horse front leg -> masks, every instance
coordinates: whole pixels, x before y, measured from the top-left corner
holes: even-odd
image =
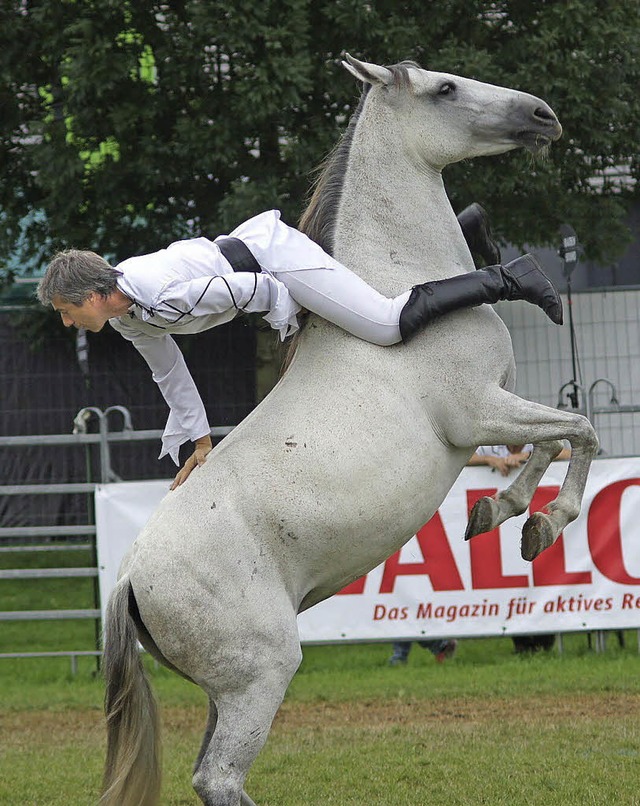
[[[550,463],[562,449],[563,443],[557,440],[535,444],[531,456],[510,486],[492,496],[484,496],[477,501],[471,511],[465,534],[465,540],[494,529],[510,518],[525,512],[540,481]]]
[[[592,438],[583,443],[572,443],[572,452],[567,473],[557,498],[540,511],[532,514],[523,526],[521,546],[521,556],[526,560],[532,561],[545,549],[553,544],[566,526],[578,517],[586,484],[591,462],[598,449],[597,437],[593,431]]]
[[[548,464],[560,449],[559,441],[567,439],[571,446],[571,457],[566,475],[557,498],[541,511],[530,516],[523,527],[521,549],[522,558],[530,561],[554,543],[564,528],[578,516],[591,462],[598,449],[597,436],[590,422],[583,416],[530,402],[500,388],[494,388],[475,408],[464,423],[458,422],[457,445],[534,444],[537,449],[521,473],[511,486],[493,499],[481,499],[477,512],[472,511],[470,527],[466,530],[468,538],[495,527],[511,516],[525,511]]]

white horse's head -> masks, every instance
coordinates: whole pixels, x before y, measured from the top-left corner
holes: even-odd
[[[467,158],[497,154],[523,146],[535,154],[561,136],[562,128],[553,110],[542,100],[530,94],[453,75],[425,70],[410,61],[389,68],[360,61],[346,54],[343,66],[370,88],[366,104],[377,115],[384,115],[403,141],[406,152],[416,160],[436,168]]]

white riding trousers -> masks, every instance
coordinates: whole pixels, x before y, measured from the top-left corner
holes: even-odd
[[[230,233],[229,237],[240,239],[249,249],[265,273],[270,274],[286,288],[293,300],[303,307],[334,323],[359,338],[383,346],[395,344],[401,340],[399,325],[400,312],[409,298],[410,291],[392,299],[385,297],[336,260],[300,231],[281,222],[279,211],[271,209],[243,223]]]
[[[293,298],[303,307],[340,327],[359,338],[381,346],[389,346],[400,341],[399,319],[401,310],[409,299],[410,290],[394,298],[385,297],[344,266],[334,263],[332,270],[318,269],[308,269],[291,272],[271,272],[288,290]]]

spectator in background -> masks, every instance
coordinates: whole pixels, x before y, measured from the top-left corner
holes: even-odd
[[[468,462],[468,466],[486,465],[499,472],[503,476],[508,476],[514,468],[521,467],[529,458],[533,449],[533,444],[523,445],[506,445],[480,446]],[[564,447],[554,460],[569,460],[571,452],[570,448]]]
[[[457,645],[457,641],[453,639],[436,639],[416,642],[423,648],[427,649],[433,654],[437,662],[442,663],[447,659],[452,657],[456,650]],[[393,653],[389,661],[389,665],[396,666],[406,664],[411,647],[412,641],[393,642]]]
[[[506,445],[480,446],[468,462],[468,466],[486,465],[497,471],[503,476],[508,476],[514,468],[522,466],[529,458],[533,449],[531,444],[523,445]]]
[[[534,653],[542,650],[549,651],[554,647],[556,635],[551,633],[549,634],[540,634],[530,635],[512,636],[514,651],[518,654]]]

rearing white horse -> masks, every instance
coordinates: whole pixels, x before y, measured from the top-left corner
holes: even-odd
[[[218,447],[184,485],[167,495],[132,547],[107,610],[105,656],[108,747],[103,805],[138,806],[157,803],[159,783],[155,705],[137,653],[136,637],[159,660],[201,686],[210,698],[209,722],[194,772],[193,785],[206,806],[251,806],[242,786],[301,659],[296,617],[299,612],[327,598],[398,550],[435,512],[477,445],[535,443],[533,456],[508,490],[478,502],[472,513],[466,537],[480,533],[525,510],[540,479],[565,437],[572,445],[572,459],[558,498],[524,525],[522,552],[530,560],[551,543],[578,513],[591,459],[598,448],[594,432],[586,418],[525,401],[513,394],[515,371],[509,332],[493,309],[486,305],[441,318],[405,346],[375,347],[312,315],[302,334],[290,367],[272,392]],[[365,92],[343,140],[329,160],[303,223],[307,233],[382,292],[392,296],[408,286],[473,270],[473,262],[444,189],[441,172],[445,165],[465,158],[502,153],[520,146],[535,151],[560,136],[561,128],[551,108],[531,95],[421,68],[409,62],[387,68],[347,58],[346,68],[365,84]]]

